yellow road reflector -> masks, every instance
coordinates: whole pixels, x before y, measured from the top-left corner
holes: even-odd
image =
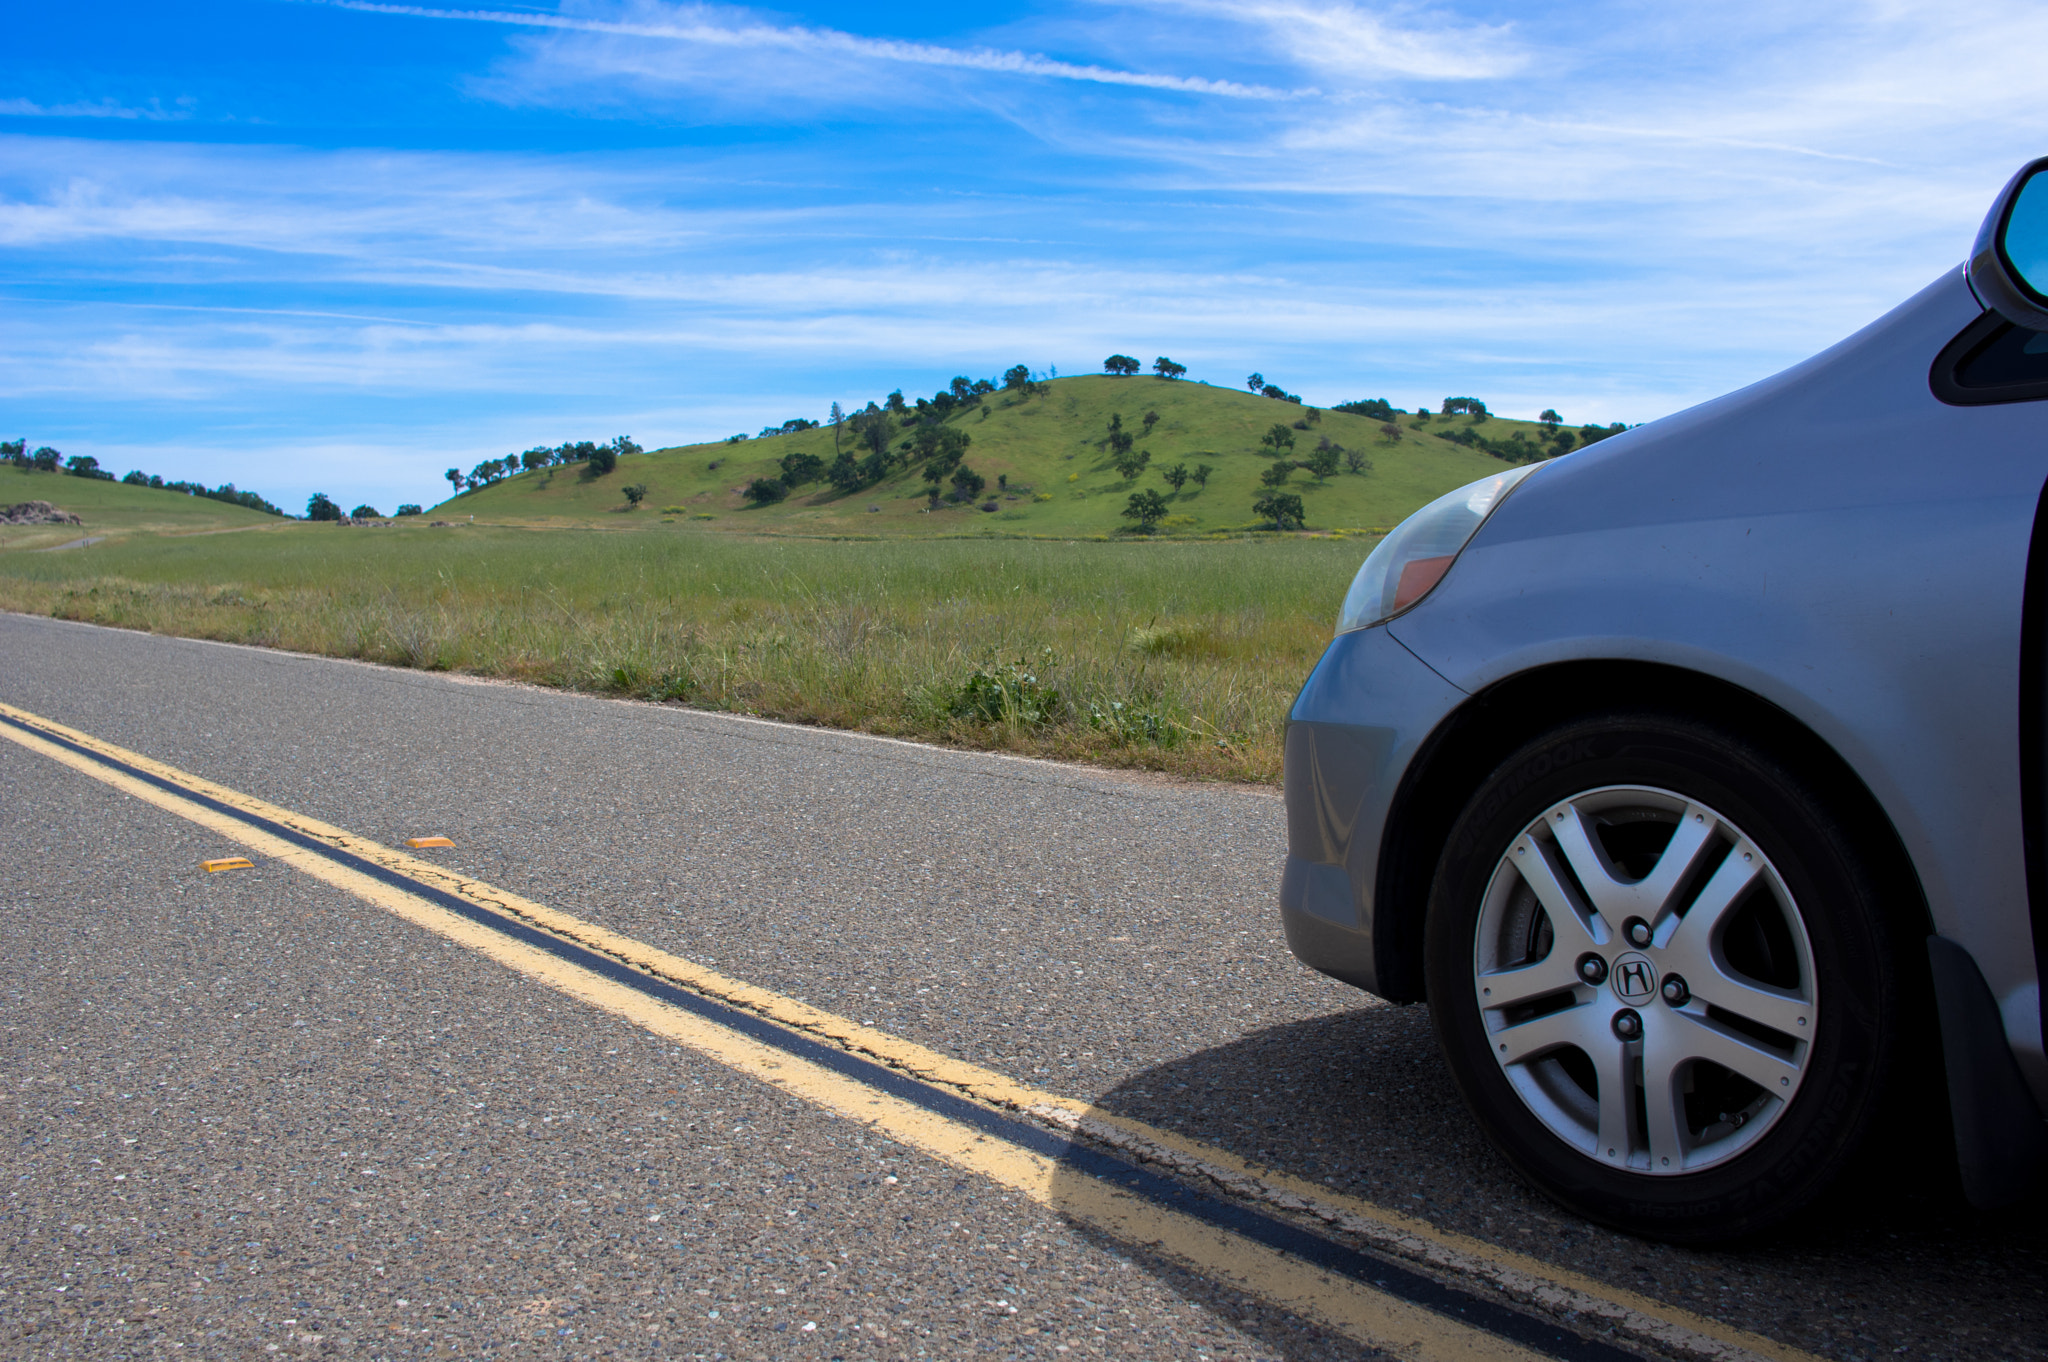
[[[455,844],[449,838],[442,836],[430,836],[407,839],[405,844],[409,847],[417,849],[422,848],[451,847]]]
[[[253,863],[245,857],[228,857],[201,861],[201,868],[210,873],[243,868],[253,868]]]

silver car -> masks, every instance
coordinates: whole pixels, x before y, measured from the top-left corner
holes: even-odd
[[[2040,993],[2048,925],[2048,157],[2027,166],[2000,194],[1967,263],[1858,333],[1776,377],[1550,462],[1511,469],[1434,501],[1386,536],[1356,575],[1331,643],[1292,708],[1284,766],[1289,848],[1279,899],[1291,949],[1308,965],[1394,1002],[1427,1001],[1444,1056],[1475,1117],[1504,1155],[1546,1193],[1597,1221],[1661,1238],[1697,1242],[1748,1234],[1799,1210],[1884,1137],[1932,1110],[1972,1203],[1990,1208],[2025,1196],[2048,1162],[2048,1065]]]

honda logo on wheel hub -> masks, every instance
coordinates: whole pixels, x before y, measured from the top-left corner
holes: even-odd
[[[1612,966],[1609,980],[1617,996],[1626,1003],[1637,1006],[1650,1002],[1656,994],[1657,972],[1651,961],[1643,954],[1629,953],[1616,958]]]

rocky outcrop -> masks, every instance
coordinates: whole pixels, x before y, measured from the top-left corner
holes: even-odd
[[[0,524],[11,525],[52,524],[82,524],[81,518],[77,514],[61,510],[48,501],[28,501],[0,510]]]

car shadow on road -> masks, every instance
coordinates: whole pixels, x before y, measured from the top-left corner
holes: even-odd
[[[1537,1194],[1491,1149],[1470,1119],[1437,1052],[1426,1008],[1377,1005],[1274,1027],[1136,1074],[1100,1096],[1097,1109],[1221,1147],[1241,1158],[1828,1356],[1904,1350],[1910,1355],[2048,1358],[2048,1198],[1998,1218],[1977,1215],[1959,1202],[1952,1173],[1922,1165],[1867,1174],[1764,1238],[1730,1247],[1688,1251],[1592,1226]],[[1290,1360],[1346,1354],[1316,1331],[1234,1316],[1226,1303],[1222,1314]],[[1214,1289],[1161,1265],[1166,1281],[1218,1309]]]

